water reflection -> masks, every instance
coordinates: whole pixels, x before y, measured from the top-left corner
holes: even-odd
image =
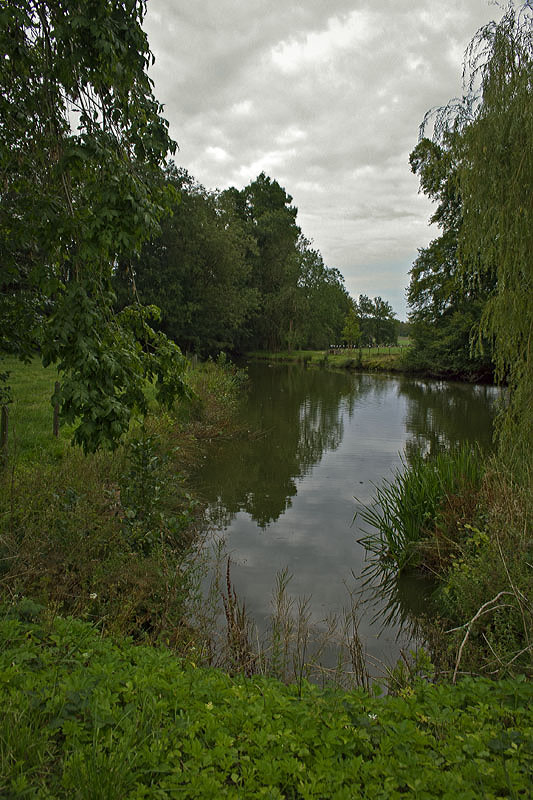
[[[407,379],[399,382],[398,388],[400,393],[408,399],[406,419],[406,429],[409,435],[405,447],[407,459],[419,452],[435,454],[445,447],[451,447],[467,439],[478,443],[485,449],[490,448],[492,441],[492,420],[496,411],[499,393],[493,386],[464,384],[441,381],[430,381]]]
[[[400,454],[420,448],[428,452],[469,439],[489,448],[498,392],[494,388],[384,376],[254,365],[250,367],[251,389],[241,409],[241,421],[252,434],[251,438],[214,444],[196,478],[196,489],[207,499],[212,523],[225,531],[226,543],[235,564],[232,574],[237,591],[260,628],[267,626],[271,610],[271,596],[278,572],[286,567],[293,576],[291,591],[294,596],[311,596],[310,608],[316,624],[329,613],[337,613],[347,602],[346,581],[353,587],[352,574],[365,599],[372,597],[372,587],[362,585],[366,554],[358,541],[365,533],[357,519],[352,526],[353,515],[372,499],[375,485],[401,465]],[[369,654],[376,659],[394,660],[402,643],[397,641],[399,631],[415,616],[416,602],[425,603],[426,587],[419,582],[399,581],[373,608],[359,626]]]
[[[204,489],[210,501],[211,520],[220,527],[227,527],[237,512],[244,511],[263,529],[279,518],[291,505],[291,500],[297,493],[297,480],[310,472],[326,451],[335,451],[343,439],[345,414],[352,418],[356,402],[372,389],[360,376],[355,380],[346,373],[327,373],[327,380],[324,372],[288,367],[267,368],[261,365],[250,365],[250,390],[240,412],[245,425],[252,434],[250,439],[241,439],[213,446],[206,465],[198,477],[199,486]]]

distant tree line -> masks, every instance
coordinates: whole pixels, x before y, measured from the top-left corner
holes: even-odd
[[[393,345],[397,344],[398,333],[401,323],[395,319],[395,314],[390,303],[384,300],[379,296],[371,299],[366,295],[360,294],[358,300],[353,299],[351,307],[346,317],[342,333],[342,340],[343,344],[357,347],[378,345]]]
[[[303,235],[296,221],[297,211],[285,189],[263,173],[241,190],[232,187],[223,191],[207,191],[187,171],[172,164],[166,170],[166,180],[178,196],[170,215],[161,222],[160,230],[145,243],[137,256],[119,261],[114,280],[119,306],[127,305],[137,298],[144,304],[156,304],[161,310],[161,329],[184,349],[204,355],[222,350],[239,351],[304,348],[321,349],[340,339],[345,318],[352,304],[340,272],[325,265],[321,255]]]

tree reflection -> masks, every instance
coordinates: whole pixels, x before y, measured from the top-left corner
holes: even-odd
[[[493,422],[497,410],[499,390],[492,386],[467,384],[441,381],[402,379],[398,385],[399,393],[407,398],[406,429],[409,435],[405,447],[407,462],[411,461],[415,453],[428,453],[433,455],[445,448],[453,447],[464,441],[476,442],[485,450],[491,449]]]
[[[251,433],[251,438],[220,443],[210,451],[208,464],[202,468],[199,485],[205,487],[211,522],[218,527],[227,527],[237,512],[245,511],[264,529],[288,509],[297,491],[297,481],[318,463],[325,452],[337,449],[343,439],[343,420],[345,409],[353,413],[356,399],[373,388],[372,384],[346,373],[325,372],[288,366],[267,368],[253,364],[250,368],[251,388],[241,410],[242,421]]]

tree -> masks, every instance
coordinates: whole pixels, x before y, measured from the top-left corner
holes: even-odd
[[[489,354],[473,351],[472,338],[481,318],[483,307],[494,285],[493,276],[486,275],[483,281],[466,281],[460,269],[457,256],[459,230],[462,222],[462,204],[458,181],[460,133],[447,133],[440,144],[423,137],[410,155],[411,169],[420,176],[421,190],[438,204],[429,222],[440,226],[442,233],[425,248],[421,248],[412,268],[408,296],[413,339],[413,346],[407,357],[413,366],[438,374],[462,376],[488,377],[493,372]]]
[[[391,305],[378,296],[371,300],[368,296],[361,294],[355,305],[361,331],[360,344],[366,346],[395,344],[397,340],[395,321],[395,315]]]
[[[130,302],[133,289],[142,302],[156,304],[162,311],[161,329],[184,349],[206,355],[234,349],[244,327],[257,303],[257,290],[248,285],[251,267],[246,257],[248,251],[254,251],[255,242],[245,230],[243,222],[236,213],[232,195],[209,192],[184,170],[170,164],[166,171],[167,179],[179,194],[180,201],[174,204],[171,215],[161,223],[161,231],[144,244],[139,255],[120,263],[115,280],[121,303]]]
[[[336,342],[340,337],[345,316],[350,306],[350,299],[345,287],[343,277],[337,269],[325,266],[322,256],[305,237],[301,237],[298,248],[300,256],[299,261],[298,293],[299,297],[298,310],[300,311],[295,328],[297,342],[300,346],[315,349],[323,349]]]
[[[238,214],[244,222],[246,233],[252,237],[256,245],[248,250],[248,258],[251,268],[249,283],[251,288],[257,290],[259,300],[256,313],[251,321],[248,335],[242,337],[241,344],[242,348],[259,348],[277,350],[286,343],[288,334],[294,326],[294,317],[298,312],[298,297],[297,288],[299,273],[299,256],[297,246],[301,232],[296,223],[297,209],[291,205],[292,197],[275,181],[262,173],[241,191],[234,188],[228,190],[222,195],[230,197]]]
[[[498,23],[493,22],[481,29],[470,43],[465,66],[467,79],[465,97],[461,103],[451,103],[436,115],[434,139],[441,141],[450,132],[460,132],[460,163],[458,181],[463,207],[463,215],[459,232],[458,255],[461,271],[466,280],[482,282],[490,275],[495,276],[496,286],[484,307],[478,331],[492,340],[497,376],[508,381],[510,389],[510,402],[500,428],[500,452],[516,467],[530,464],[533,447],[533,419],[531,413],[531,398],[533,394],[533,287],[531,254],[533,250],[533,206],[531,202],[531,187],[533,183],[533,7],[526,1],[519,10],[511,3]]]
[[[364,346],[369,346],[374,343],[373,328],[373,303],[367,295],[360,294],[357,302],[355,302],[355,307],[360,327],[361,334],[360,339],[360,344]]]
[[[139,249],[167,208],[172,195],[162,179],[161,167],[168,153],[175,149],[146,71],[152,57],[141,25],[146,5],[140,0],[11,0],[0,7],[0,43],[3,55],[0,64],[0,258],[2,264],[0,322],[2,348],[27,358],[39,342],[45,363],[56,363],[63,374],[59,399],[64,419],[78,422],[74,439],[88,450],[115,445],[136,409],[146,410],[143,382],[146,377],[156,379],[159,397],[168,401],[184,389],[180,351],[148,325],[149,316],[158,313],[133,307],[115,317],[110,282],[116,261]]]
[[[342,333],[342,340],[347,345],[353,347],[358,345],[360,337],[360,331],[359,322],[355,309],[352,304],[345,318]]]
[[[394,321],[395,314],[390,304],[379,296],[373,299],[374,338],[377,345],[393,345],[397,344],[396,328]]]

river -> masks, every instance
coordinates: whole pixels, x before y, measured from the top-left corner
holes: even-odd
[[[238,595],[262,632],[266,627],[272,611],[272,595],[278,573],[286,568],[292,577],[288,589],[293,597],[306,597],[313,622],[318,624],[350,603],[348,589],[361,593],[359,632],[370,660],[375,664],[396,662],[401,648],[412,646],[414,633],[406,621],[425,603],[426,587],[417,581],[403,581],[398,587],[398,603],[386,612],[387,600],[377,600],[371,587],[364,588],[361,576],[366,564],[364,548],[357,541],[367,531],[356,515],[362,506],[371,502],[375,485],[392,476],[393,470],[401,465],[401,454],[421,449],[424,453],[464,441],[478,442],[485,450],[491,447],[493,421],[499,394],[495,387],[395,376],[328,371],[289,365],[275,366],[249,365],[250,389],[240,408],[240,421],[251,436],[212,444],[194,480],[196,490],[207,502],[210,521],[232,558],[232,579]]]

